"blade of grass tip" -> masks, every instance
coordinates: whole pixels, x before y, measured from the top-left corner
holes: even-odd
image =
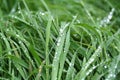
[[[60,31],[58,39],[55,53],[52,65],[52,75],[50,76],[52,76],[51,80],[57,80],[58,70],[59,64],[59,60],[61,53],[63,49],[64,42],[66,35],[66,27],[67,27],[66,23],[62,23],[60,30]]]
[[[10,14],[14,13],[15,12],[17,7],[18,1],[16,1],[13,7],[10,12]]]
[[[94,25],[96,25],[96,24],[92,16],[88,10],[87,10],[85,5],[83,1],[80,2],[86,12],[88,16],[88,18],[89,16]]]
[[[50,13],[50,11],[45,1],[44,0],[40,0],[48,12]]]
[[[58,80],[61,80],[61,77],[64,65],[67,53],[68,53],[70,44],[70,29],[69,29],[66,35],[65,44],[64,50],[62,54],[60,56],[60,66],[59,71]]]

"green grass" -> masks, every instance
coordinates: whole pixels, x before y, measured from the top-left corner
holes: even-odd
[[[119,0],[61,0],[5,0],[0,0],[0,80],[120,80],[120,22],[120,9]]]

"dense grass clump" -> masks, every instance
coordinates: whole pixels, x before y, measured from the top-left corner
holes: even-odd
[[[0,0],[0,80],[120,80],[120,23],[120,9],[119,0]]]

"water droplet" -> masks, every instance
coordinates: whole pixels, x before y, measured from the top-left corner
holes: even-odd
[[[86,75],[89,75],[89,72],[87,72]]]
[[[89,62],[90,65],[94,60],[94,58],[91,58]]]
[[[81,80],[85,80],[83,77]]]
[[[15,36],[20,37],[18,34]]]
[[[24,52],[27,53],[27,50],[25,48]]]
[[[74,20],[77,16],[73,16]]]
[[[11,52],[9,50],[8,54],[11,55]]]
[[[20,44],[23,42],[19,41],[19,45]]]
[[[13,18],[14,18],[14,15],[10,16]]]
[[[80,24],[80,20],[76,20],[78,24],[79,22]]]
[[[6,40],[5,36],[4,38],[3,36],[3,40]]]
[[[101,18],[97,18],[97,21],[101,20],[99,19]]]
[[[64,31],[61,27],[60,29],[60,34],[63,34],[63,30]]]
[[[57,43],[57,46],[60,46],[60,43]]]
[[[114,11],[116,10],[113,8],[108,15],[108,16],[103,19],[100,23],[101,26],[105,26],[110,23],[111,18],[112,19]]]
[[[104,68],[106,69],[107,67],[105,64]]]
[[[18,13],[20,14],[21,12],[19,9]]]
[[[93,68],[94,69],[97,67],[94,65]]]
[[[58,41],[59,44],[61,42],[61,38],[59,38]]]
[[[117,65],[115,65],[115,70],[117,67]]]
[[[69,66],[72,67],[73,65],[74,64],[70,63]]]
[[[45,13],[41,12],[40,13],[41,15],[45,15]]]
[[[9,31],[9,29],[6,29],[6,31]]]
[[[99,54],[96,55],[99,57]]]

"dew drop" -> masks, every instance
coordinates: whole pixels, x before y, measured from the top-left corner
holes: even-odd
[[[97,66],[93,66],[93,69],[97,68],[95,67]]]
[[[106,69],[107,67],[105,64],[104,68]]]
[[[89,72],[87,72],[86,75],[89,75]]]
[[[20,37],[18,34],[15,36]]]
[[[58,41],[59,44],[61,42],[61,38],[59,38]]]
[[[74,20],[77,16],[73,16]]]
[[[18,13],[20,14],[21,12],[19,9]]]
[[[58,41],[57,46],[60,46],[60,43]]]
[[[73,65],[74,64],[70,63],[69,66],[72,67]]]
[[[94,57],[93,59],[90,59],[89,64],[90,64],[94,61]]]
[[[83,77],[81,80],[85,80]]]
[[[9,29],[6,29],[6,31],[9,31]]]
[[[9,50],[8,54],[10,55],[11,53]]]
[[[115,70],[117,67],[117,65],[115,65]]]
[[[108,16],[105,17],[100,23],[101,26],[106,26],[106,24],[109,24],[111,19],[112,19],[114,11],[116,10],[113,8],[108,15]]]
[[[24,52],[27,53],[27,50],[25,48]]]
[[[77,20],[77,23],[80,23],[80,20]]]
[[[43,15],[45,15],[45,13],[40,14]]]
[[[5,36],[4,38],[3,36],[3,40],[6,40]]]
[[[63,34],[63,30],[64,31],[61,27],[60,29],[60,34]]]
[[[66,53],[65,49],[63,52]]]
[[[45,15],[45,13],[41,12],[40,13],[41,15]]]
[[[23,42],[19,41],[19,45],[20,44]]]

